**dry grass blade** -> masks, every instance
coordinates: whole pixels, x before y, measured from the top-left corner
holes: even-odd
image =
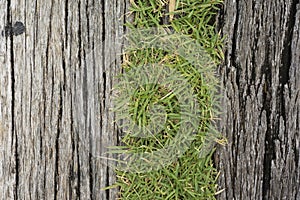
[[[174,13],[176,5],[176,0],[170,0],[169,3],[169,7],[170,19],[169,17],[171,23],[171,21],[172,21],[174,17]]]

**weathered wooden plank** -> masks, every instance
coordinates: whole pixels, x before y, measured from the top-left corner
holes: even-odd
[[[13,113],[12,94],[13,81],[12,76],[12,66],[10,61],[11,53],[11,43],[10,38],[0,36],[0,97],[0,156],[1,160],[0,165],[0,199],[13,199],[15,194],[14,189],[16,185],[16,163],[15,150],[16,138],[13,132],[14,128],[11,122],[14,117]],[[9,14],[7,10],[7,2],[5,1],[0,3],[0,21],[1,31],[5,29],[6,22],[9,17]]]
[[[300,105],[299,93],[300,89],[300,68],[299,33],[300,3],[296,0],[256,1],[258,0],[244,1],[225,1],[224,14],[220,17],[223,24],[223,34],[228,36],[225,63],[221,70],[225,90],[224,95],[224,111],[225,115],[222,122],[222,131],[228,139],[229,143],[226,147],[218,149],[216,156],[217,166],[221,172],[220,186],[226,190],[219,195],[219,199],[300,199],[300,193],[299,177],[300,167],[299,159]]]
[[[99,189],[113,183],[115,176],[107,161],[99,158],[108,146],[115,145],[117,141],[117,134],[113,114],[109,109],[112,105],[110,94],[113,83],[113,76],[120,71],[120,58],[123,29],[123,19],[127,4],[123,1],[41,1],[33,1],[17,0],[0,2],[0,27],[2,31],[9,22],[22,21],[26,26],[26,33],[18,36],[0,36],[0,161],[0,199],[115,199],[116,191],[103,191]],[[300,104],[299,95],[300,75],[299,68],[300,58],[299,49],[300,11],[299,0],[256,1],[239,1],[225,1],[223,34],[228,36],[227,50],[225,64],[221,70],[225,87],[223,131],[230,144],[216,153],[216,162],[221,172],[220,185],[226,189],[219,197],[223,199],[300,199],[299,179],[299,134]]]
[[[120,70],[124,17],[126,6],[126,1],[84,1],[80,0],[70,1],[33,1],[17,0],[0,2],[1,30],[9,22],[22,21],[26,27],[26,33],[18,36],[1,37],[0,52],[1,69],[0,74],[1,85],[0,90],[1,149],[0,188],[0,199],[116,199],[116,190],[104,191],[100,189],[113,183],[115,179],[114,171],[108,166],[108,160],[98,158],[106,151],[107,146],[117,145],[117,132],[114,123],[114,116],[110,109],[112,102],[110,95],[113,84],[113,78]]]

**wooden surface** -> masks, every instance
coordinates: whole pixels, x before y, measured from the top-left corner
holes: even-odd
[[[225,89],[223,106],[225,113],[222,123],[222,130],[228,139],[229,145],[219,149],[216,155],[217,166],[221,173],[219,185],[226,190],[219,195],[219,199],[237,200],[246,199],[266,200],[277,199],[296,200],[300,199],[300,165],[299,161],[300,121],[300,5],[299,0],[281,0],[267,1],[263,0],[225,1],[224,11],[219,20],[223,34],[227,36],[225,64],[220,68]]]
[[[80,0],[64,1],[41,1],[9,0],[0,2],[0,29],[3,30],[8,23],[23,22],[26,27],[26,33],[16,36],[0,37],[0,199],[98,199],[102,200],[115,199],[116,190],[104,191],[100,189],[114,182],[115,175],[105,159],[98,159],[99,155],[106,151],[105,147],[115,145],[118,140],[116,128],[113,124],[114,116],[109,110],[112,104],[110,96],[114,75],[120,72],[124,15],[128,6],[123,0],[84,1]],[[227,36],[225,64],[220,69],[225,89],[224,94],[224,117],[222,121],[222,131],[230,141],[226,147],[219,147],[216,156],[216,163],[220,172],[220,188],[226,190],[217,197],[224,199],[300,199],[299,150],[300,114],[300,9],[299,0],[279,0],[271,1],[257,0],[243,1],[239,0],[233,1],[227,0],[218,20],[222,33]]]
[[[111,100],[112,77],[120,71],[121,37],[124,31],[123,27],[126,5],[125,1],[90,1],[75,0],[69,1],[41,1],[10,0],[0,2],[0,29],[3,30],[6,24],[21,21],[26,25],[26,33],[18,36],[8,37],[0,36],[0,121],[1,125],[0,140],[0,199],[100,199],[115,199],[115,191],[104,191],[100,189],[113,183],[115,178],[113,171],[109,168],[105,159],[94,159],[105,151],[106,146],[116,145],[117,140],[117,131],[113,124],[114,114],[109,111]]]

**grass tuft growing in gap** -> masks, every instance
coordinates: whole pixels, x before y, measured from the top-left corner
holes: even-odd
[[[199,155],[205,146],[207,140],[211,140],[207,135],[208,128],[216,114],[214,97],[212,96],[214,87],[218,87],[217,84],[212,86],[206,84],[201,73],[195,69],[195,67],[184,58],[173,52],[167,52],[161,49],[149,48],[129,50],[124,57],[126,58],[123,64],[124,69],[129,70],[138,66],[153,63],[160,63],[181,73],[183,79],[187,80],[195,93],[195,97],[199,104],[199,116],[200,122],[194,139],[188,149],[184,154],[169,165],[158,170],[142,173],[126,172],[116,170],[117,176],[117,183],[105,189],[116,187],[120,188],[119,199],[134,200],[138,199],[149,200],[169,200],[167,199],[184,200],[215,199],[215,195],[218,194],[216,180],[217,182],[218,172],[214,167],[212,159],[214,149],[207,149],[208,153],[203,156]],[[130,14],[134,16],[132,22],[127,22],[126,26],[132,29],[154,27],[161,26],[176,33],[184,34],[197,41],[208,53],[217,65],[223,60],[223,56],[222,48],[223,40],[217,32],[214,20],[218,10],[218,6],[223,2],[220,0],[178,0],[174,1],[164,0],[131,0]],[[149,121],[149,104],[162,105],[165,109],[166,115],[163,130],[154,137],[148,138],[141,138],[125,132],[122,141],[124,148],[119,148],[120,151],[143,152],[153,152],[172,142],[177,133],[180,128],[180,106],[176,97],[166,88],[162,86],[153,84],[148,84],[136,90],[130,98],[130,104],[128,108],[129,117],[139,125],[144,127]],[[221,143],[222,139],[216,130],[215,140]],[[172,8],[173,12],[168,12],[168,8]],[[122,101],[116,107],[122,107]],[[169,6],[170,2],[175,3],[175,5]]]

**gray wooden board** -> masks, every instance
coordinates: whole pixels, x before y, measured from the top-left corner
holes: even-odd
[[[224,147],[219,147],[215,157],[217,166],[221,173],[219,181],[220,189],[226,190],[219,195],[219,199],[237,200],[244,199],[296,199],[300,199],[300,165],[299,161],[300,103],[300,0],[283,0],[267,1],[255,0],[243,1],[237,0],[235,1],[225,1],[224,10],[219,19],[223,34],[227,36],[225,63],[220,68],[224,90],[224,115],[222,119],[222,132],[227,137],[229,144]]]
[[[109,110],[112,105],[111,98],[111,91],[113,83],[113,77],[121,71],[120,65],[121,61],[123,26],[127,3],[123,1],[84,1],[80,0],[64,1],[34,1],[17,0],[15,1],[0,1],[0,29],[3,30],[6,24],[18,21],[23,22],[26,28],[25,33],[16,36],[0,37],[0,117],[1,121],[0,154],[0,199],[116,199],[116,190],[105,191],[100,189],[115,182],[115,175],[112,169],[108,165],[107,160],[98,158],[103,153],[107,151],[106,147],[117,144],[117,132],[114,123],[114,114]]]
[[[114,114],[109,110],[112,106],[111,91],[114,81],[113,77],[121,71],[122,36],[125,30],[123,26],[128,3],[124,1],[81,1],[40,1],[13,0],[0,2],[0,30],[4,30],[8,23],[23,22],[26,29],[24,34],[0,37],[0,199],[116,199],[116,190],[103,191],[102,188],[115,182],[115,175],[107,160],[99,158],[108,146],[116,145],[119,137],[114,122]],[[300,199],[299,151],[300,109],[299,91],[300,81],[299,65],[300,61],[300,9],[299,0],[256,1],[237,1],[225,1],[223,13],[219,15],[220,28],[227,39],[224,65],[220,66],[220,72],[224,89],[224,113],[221,123],[222,133],[228,138],[229,144],[224,147],[218,146],[215,161],[220,172],[219,185],[226,190],[219,195],[219,199]]]

